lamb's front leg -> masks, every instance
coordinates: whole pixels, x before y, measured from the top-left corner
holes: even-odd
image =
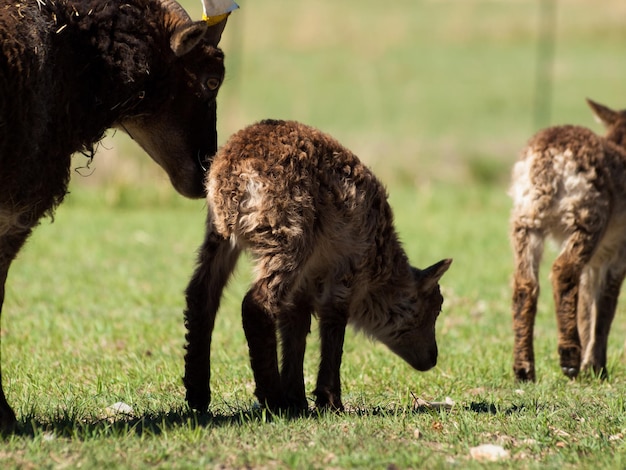
[[[316,406],[321,409],[327,409],[339,411],[343,411],[344,407],[341,398],[341,387],[340,372],[347,319],[347,315],[345,311],[336,308],[328,311],[319,312],[321,347],[321,358],[315,392],[316,400]]]
[[[198,255],[198,264],[193,276],[186,290],[186,297],[187,307],[184,313],[187,341],[185,359],[185,374],[183,380],[186,390],[186,400],[191,408],[201,411],[207,411],[211,399],[210,386],[210,349],[212,332],[217,311],[219,307],[222,292],[235,265],[240,251],[232,246],[229,241],[214,233],[209,229]]]

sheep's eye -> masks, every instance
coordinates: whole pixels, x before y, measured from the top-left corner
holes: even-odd
[[[217,89],[220,85],[220,80],[216,78],[209,78],[206,83],[206,87],[207,86],[209,90],[213,91]]]

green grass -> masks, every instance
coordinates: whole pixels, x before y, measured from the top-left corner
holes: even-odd
[[[417,373],[381,345],[350,331],[347,336],[342,373],[347,413],[291,418],[264,414],[254,408],[253,383],[238,309],[251,275],[243,261],[218,316],[213,343],[211,416],[198,416],[186,410],[182,385],[184,289],[193,269],[194,253],[202,238],[205,212],[203,201],[187,201],[176,195],[163,173],[120,133],[107,138],[93,162],[94,173],[87,177],[74,176],[72,191],[53,222],[43,221],[11,269],[2,319],[2,363],[5,392],[18,413],[19,432],[0,443],[0,465],[4,468],[289,468],[484,468],[470,458],[470,448],[483,443],[499,444],[510,451],[511,458],[495,466],[527,468],[623,468],[626,464],[626,377],[624,307],[620,305],[609,344],[609,381],[569,381],[559,373],[554,315],[546,270],[555,250],[546,253],[536,334],[537,384],[516,384],[513,378],[510,285],[512,257],[508,243],[506,179],[519,149],[538,125],[567,122],[595,126],[582,98],[587,96],[623,109],[624,5],[620,0],[605,1],[600,8],[585,0],[558,2],[552,116],[548,123],[533,122],[538,2],[452,1],[445,2],[401,0],[383,5],[370,1],[240,1],[242,8],[231,17],[224,38],[228,75],[219,99],[220,140],[251,121],[267,117],[298,119],[329,131],[368,162],[388,185],[399,231],[411,259],[421,268],[447,256],[455,260],[442,281],[445,303],[438,325],[440,364],[428,373]],[[313,330],[305,360],[307,391],[312,391],[319,347]],[[455,401],[449,411],[427,411],[415,408],[415,398]],[[133,406],[133,416],[111,419],[105,408],[120,401]],[[199,18],[200,3],[187,1],[190,11]]]
[[[6,393],[19,414],[19,433],[3,441],[0,460],[2,467],[133,467],[190,468],[226,466],[325,468],[342,467],[482,467],[470,459],[470,448],[483,443],[500,444],[512,453],[504,464],[530,468],[589,466],[621,468],[626,457],[624,394],[626,379],[621,306],[609,345],[610,380],[602,382],[589,379],[571,382],[560,374],[556,352],[556,327],[545,273],[536,336],[538,383],[516,385],[512,372],[512,335],[509,309],[511,260],[506,230],[509,205],[503,187],[439,183],[419,188],[397,185],[390,188],[398,229],[411,259],[420,267],[450,255],[455,261],[442,281],[445,303],[438,324],[440,360],[436,369],[418,374],[381,345],[350,331],[347,337],[342,370],[346,413],[294,418],[268,416],[254,409],[253,384],[238,309],[250,278],[247,262],[242,262],[218,316],[213,345],[211,416],[197,416],[186,409],[181,381],[183,360],[182,296],[202,234],[204,203],[177,199],[167,202],[139,193],[144,206],[120,208],[99,201],[91,190],[76,190],[58,212],[54,224],[44,221],[12,269],[3,319],[3,368]],[[313,329],[305,362],[307,391],[313,390],[319,346]],[[443,402],[448,396],[456,403],[450,411],[427,411],[415,408],[415,397]],[[105,408],[119,401],[133,406],[133,416],[109,420]]]

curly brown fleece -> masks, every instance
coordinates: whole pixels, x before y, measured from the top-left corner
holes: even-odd
[[[210,399],[208,380],[210,337],[222,290],[241,250],[247,250],[254,259],[256,280],[243,301],[242,315],[259,402],[272,408],[307,409],[302,364],[306,339],[313,311],[319,317],[322,353],[315,396],[318,407],[342,408],[339,373],[345,328],[348,323],[378,339],[418,370],[427,370],[437,363],[435,323],[443,302],[437,282],[450,265],[450,260],[445,260],[424,271],[411,267],[393,225],[393,217],[383,185],[357,157],[333,138],[314,128],[291,121],[266,120],[238,132],[217,153],[207,177],[207,197],[209,213],[205,243],[200,250],[198,266],[187,290],[186,325],[188,329],[185,382],[188,401],[193,408],[205,409]],[[276,325],[282,340],[282,369],[279,374],[276,352]]]

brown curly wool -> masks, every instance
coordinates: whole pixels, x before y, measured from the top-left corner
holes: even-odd
[[[236,133],[216,154],[207,177],[207,198],[209,209],[206,239],[200,251],[198,266],[187,290],[186,325],[188,329],[185,382],[188,401],[193,408],[206,409],[210,399],[208,383],[210,337],[222,290],[241,250],[247,250],[254,260],[256,280],[243,301],[242,313],[259,402],[272,408],[306,409],[302,364],[312,312],[319,317],[322,355],[315,394],[318,407],[342,408],[339,374],[345,328],[348,323],[381,341],[419,371],[430,369],[437,361],[435,322],[443,302],[437,281],[449,267],[451,260],[445,260],[423,271],[410,266],[393,225],[393,217],[383,185],[355,155],[331,137],[314,128],[290,121],[265,120]],[[277,326],[282,342],[282,366],[279,374],[275,330]]]
[[[583,127],[573,126],[552,127],[541,131],[529,141],[514,169],[510,193],[513,199],[511,218],[511,237],[515,258],[515,270],[513,284],[513,321],[515,337],[514,372],[519,380],[536,380],[533,344],[534,325],[539,292],[538,273],[545,240],[549,236],[560,244],[561,250],[552,267],[551,275],[558,327],[558,347],[561,368],[566,375],[573,378],[583,369],[591,368],[597,374],[605,374],[607,342],[622,282],[626,272],[626,111],[618,112],[588,100],[593,111],[607,128],[607,134],[602,137]]]

